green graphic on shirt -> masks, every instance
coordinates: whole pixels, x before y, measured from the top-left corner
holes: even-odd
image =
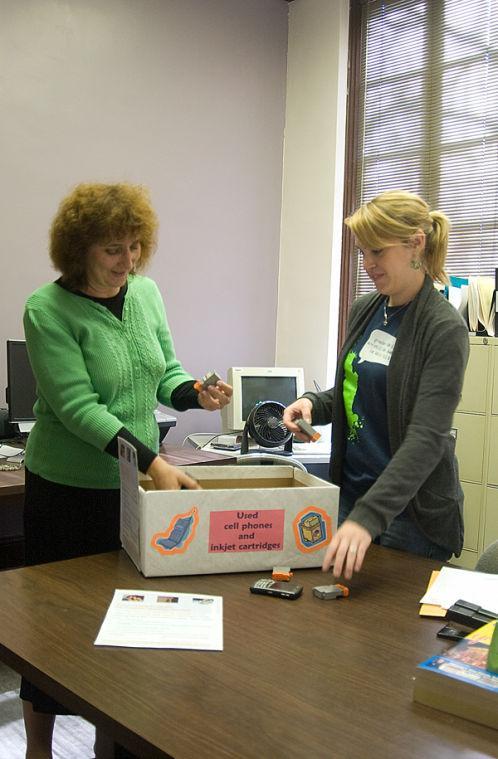
[[[348,435],[348,440],[352,441],[358,439],[358,432],[363,426],[363,421],[353,410],[353,406],[358,388],[358,374],[353,367],[353,362],[356,357],[355,353],[351,351],[347,354],[344,365],[344,371],[343,394],[344,404],[349,432]]]

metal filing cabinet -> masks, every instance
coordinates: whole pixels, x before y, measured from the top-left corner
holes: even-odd
[[[456,434],[456,450],[460,471],[460,479],[465,496],[464,512],[465,526],[464,549],[459,559],[452,559],[450,563],[469,568],[474,568],[477,560],[485,548],[494,540],[498,539],[498,340],[494,338],[470,336],[470,359],[466,371],[461,401],[454,416],[454,426]]]

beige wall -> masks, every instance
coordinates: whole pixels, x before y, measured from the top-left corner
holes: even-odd
[[[336,363],[342,219],[348,29],[348,0],[295,0],[290,4],[284,166],[276,353],[276,361],[280,365],[304,366],[307,389],[313,389],[313,378],[323,387],[331,386]]]
[[[348,0],[175,0],[0,0],[0,159],[2,226],[0,301],[0,406],[6,381],[5,339],[22,337],[22,307],[30,291],[55,277],[47,256],[47,231],[60,199],[76,182],[130,180],[148,185],[160,218],[160,245],[150,271],[163,293],[178,353],[186,368],[197,376],[214,367],[221,374],[231,365],[304,365],[307,385],[329,383],[335,363],[339,282]],[[178,415],[178,427],[167,439],[182,440],[190,431],[219,431],[219,416],[198,411]]]
[[[149,186],[161,223],[159,249],[150,271],[163,293],[178,353],[186,368],[197,376],[212,368],[223,374],[228,366],[242,364],[265,365],[274,363],[284,126],[288,4],[282,0],[0,0],[0,204],[2,211],[0,338],[0,404],[4,403],[6,338],[22,338],[22,307],[30,291],[55,277],[47,257],[47,230],[59,201],[76,182],[129,180]],[[219,429],[218,415],[197,411],[179,415],[178,429],[168,439],[182,439],[189,431]]]

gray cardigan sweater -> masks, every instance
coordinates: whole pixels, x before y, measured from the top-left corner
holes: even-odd
[[[431,279],[426,275],[424,285],[407,310],[399,329],[387,374],[387,412],[391,460],[377,480],[356,503],[349,517],[365,527],[374,538],[384,532],[392,520],[406,508],[425,535],[434,542],[460,556],[463,543],[463,494],[459,482],[457,462],[454,453],[455,441],[450,432],[454,412],[460,398],[469,351],[469,342],[467,326],[457,311],[434,287]],[[313,402],[312,420],[314,424],[332,423],[332,453],[330,465],[330,479],[341,486],[347,427],[342,393],[345,357],[366,326],[383,297],[377,293],[370,293],[360,298],[352,305],[345,342],[338,359],[335,387],[325,392],[304,394]]]

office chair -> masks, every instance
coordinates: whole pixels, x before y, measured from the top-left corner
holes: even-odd
[[[488,546],[478,560],[475,567],[476,571],[495,574],[498,574],[498,539]]]

